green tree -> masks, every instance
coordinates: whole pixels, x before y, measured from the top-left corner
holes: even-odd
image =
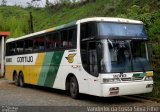
[[[2,0],[1,4],[2,6],[6,6],[7,2],[7,0]]]
[[[45,7],[49,7],[49,0],[46,0],[46,2]]]

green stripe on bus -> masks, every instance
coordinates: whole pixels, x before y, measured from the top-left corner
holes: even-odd
[[[41,71],[39,77],[38,81],[38,85],[44,86],[45,81],[47,77],[48,72],[50,67],[53,56],[54,52],[47,52],[45,56],[44,60]]]
[[[57,73],[59,69],[60,64],[64,53],[64,51],[57,51],[55,52],[54,53],[52,59],[51,64],[49,68],[48,75],[47,73],[47,78],[46,78],[44,86],[51,87],[53,87],[55,79],[57,75]]]
[[[137,73],[133,74],[133,77],[142,77],[146,76],[146,73]]]

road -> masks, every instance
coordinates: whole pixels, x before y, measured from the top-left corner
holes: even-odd
[[[133,106],[159,106],[160,104],[160,103],[158,103],[150,101],[142,101],[131,99],[126,98],[122,97],[116,97],[102,98],[88,95],[84,95],[82,94],[78,100],[73,99],[68,95],[67,95],[65,91],[48,88],[40,87],[38,86],[28,85],[24,88],[18,87],[4,79],[0,79],[0,106],[4,105],[13,106],[75,106],[79,107],[82,106],[102,106],[100,107],[107,106],[120,106],[124,107]]]

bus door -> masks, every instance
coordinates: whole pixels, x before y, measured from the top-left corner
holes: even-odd
[[[97,92],[94,90],[98,90],[99,86],[98,81],[98,73],[99,75],[98,68],[98,64],[97,49],[97,42],[93,41],[89,41],[88,43],[87,41],[87,60],[88,70],[87,70],[90,75],[88,76],[88,80],[89,90],[90,94],[93,94]]]

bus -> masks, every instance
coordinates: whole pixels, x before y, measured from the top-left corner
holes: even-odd
[[[138,94],[152,92],[153,86],[153,70],[149,62],[148,43],[147,45],[148,38],[146,34],[143,22],[135,20],[126,19],[122,18],[100,17],[93,17],[79,20],[66,24],[56,27],[26,35],[18,38],[12,38],[7,40],[6,45],[5,68],[5,75],[8,80],[14,81],[16,85],[22,87],[26,84],[30,84],[65,90],[70,93],[72,98],[78,98],[79,93],[97,96],[102,97],[106,97]]]

